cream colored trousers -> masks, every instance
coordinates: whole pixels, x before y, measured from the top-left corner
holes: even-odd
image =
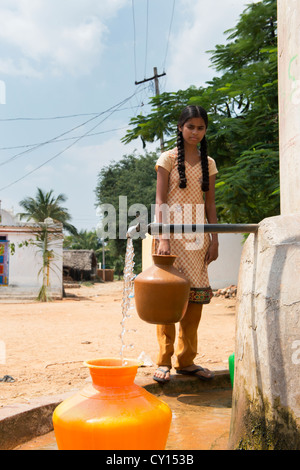
[[[175,352],[176,358],[175,369],[181,369],[192,365],[197,353],[197,332],[201,317],[203,304],[189,303],[185,316],[179,323],[179,330],[177,347]],[[172,369],[172,363],[171,359],[174,353],[174,347],[176,332],[176,327],[174,323],[169,325],[157,325],[157,335],[159,346],[159,353],[157,362],[158,366],[166,366]]]

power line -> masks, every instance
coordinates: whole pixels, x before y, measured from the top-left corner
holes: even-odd
[[[158,75],[156,66],[153,70],[154,72],[154,76],[150,78],[146,78],[142,81],[138,82],[135,82],[136,85],[140,84],[154,80],[155,86],[155,93],[157,97],[160,93],[159,88],[159,83],[158,78],[166,75],[166,73],[164,72],[160,75]],[[164,148],[164,144],[163,135],[160,140],[162,151]]]
[[[135,77],[135,81],[137,78],[137,72],[136,55],[136,34],[135,17],[135,13],[134,0],[132,0],[132,8],[133,24],[134,42],[134,48],[133,46],[134,52],[134,63]]]
[[[29,176],[35,172],[40,169],[48,163],[52,161],[61,155],[73,146],[78,142],[88,133],[93,130],[100,125],[103,121],[109,117],[110,116],[108,116],[82,136],[81,136],[74,142],[61,151],[56,154],[52,157],[45,161],[45,162],[18,179],[4,187],[0,188],[0,191],[7,189],[17,183]]]
[[[93,120],[107,112],[111,111],[109,115],[107,116],[81,136],[79,137],[71,144],[64,149],[53,156],[40,165],[24,175],[11,183],[1,188],[0,187],[0,191],[7,189],[12,186],[29,176],[44,166],[51,161],[57,158],[73,146],[78,142],[84,137],[95,129],[100,125],[114,113],[118,107],[130,100],[134,96],[138,93],[136,92],[118,104],[113,106],[106,111],[99,114],[85,123],[89,122]]]
[[[29,153],[33,151],[50,143],[54,143],[55,142],[60,138],[81,127],[94,120],[102,114],[103,113],[101,113],[96,116],[77,126],[49,140],[36,145],[32,148],[23,151],[14,155],[7,160],[1,163],[0,162],[0,166],[2,166],[21,157],[23,155],[27,153]]]
[[[20,121],[34,121],[51,120],[55,120],[71,118],[85,116],[96,116],[100,113],[82,113],[80,114],[64,115],[60,116],[48,117],[35,117],[37,118],[31,117],[24,117],[6,118],[2,118],[1,117],[0,122]]]
[[[146,9],[146,33],[145,50],[145,60],[144,75],[144,79],[146,76],[147,63],[148,51],[148,37],[149,19],[149,0],[147,0]]]
[[[173,4],[171,18],[170,23],[168,36],[166,50],[163,66],[163,70],[165,70],[166,63],[168,51],[170,39],[171,32],[173,23],[175,7],[175,0],[173,0]]]
[[[137,67],[136,44],[137,40],[136,35],[136,28],[135,11],[134,0],[132,0],[133,27],[134,31],[134,57],[135,79],[135,84],[143,83],[148,80],[146,77],[148,57],[148,53],[149,31],[149,0],[146,0],[146,24],[145,28],[146,32],[145,45],[145,52],[144,75],[145,80],[137,81]],[[166,64],[168,53],[170,40],[174,17],[175,7],[175,0],[173,0],[172,10],[171,15],[168,34],[166,46],[165,54],[162,65],[163,65],[163,70],[165,73]]]
[[[10,150],[23,148],[27,148],[39,146],[44,144],[44,142],[40,142],[40,143],[29,144],[17,146],[7,147],[0,147],[0,151],[6,150]],[[83,136],[81,137],[90,137],[98,135],[106,134],[107,133],[114,132],[128,128],[128,126],[122,126],[124,127],[115,128],[104,131],[93,133]],[[81,136],[73,136],[75,137],[70,137],[62,139],[58,139],[52,142],[53,141],[48,141],[49,144],[53,143],[62,142],[70,140],[74,140],[80,137]],[[5,163],[9,161],[10,160],[6,160],[6,161],[0,163],[0,166],[4,165]],[[136,106],[135,108],[140,108],[140,106]]]
[[[141,81],[136,81],[135,84],[137,85],[150,81],[155,80],[160,77],[165,76],[166,74],[165,72],[160,75],[157,74],[157,70],[158,69],[154,68],[154,76],[150,78],[145,79]]]
[[[80,124],[61,134],[60,135],[48,140],[31,146],[25,146],[20,148],[27,148],[27,150],[25,150],[16,154],[0,163],[0,167],[5,165],[17,159],[26,154],[38,149],[39,148],[49,144],[58,142],[60,141],[76,139],[77,137],[66,139],[62,139],[60,138],[70,133],[79,128],[84,126],[98,117],[110,111],[111,108],[107,110],[100,113],[98,113],[93,117],[85,122]],[[79,137],[88,137],[89,135],[84,134],[84,135]],[[120,111],[120,109],[116,109],[115,112]],[[124,108],[121,109],[124,110]]]
[[[80,113],[68,115],[53,116],[43,117],[22,117],[6,118],[2,118],[1,117],[0,122],[4,122],[25,121],[39,121],[67,119],[72,118],[86,116],[98,116],[100,112],[94,112],[92,113]],[[124,110],[131,109],[127,107],[125,108],[118,109],[118,111],[122,111]],[[106,112],[105,110],[104,113]]]

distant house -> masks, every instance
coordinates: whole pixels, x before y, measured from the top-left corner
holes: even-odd
[[[65,279],[71,278],[72,280],[79,281],[95,279],[97,272],[97,265],[98,265],[96,256],[94,250],[63,250],[63,273]]]
[[[40,273],[42,266],[42,254],[37,247],[29,243],[35,239],[36,234],[40,229],[39,225],[34,223],[22,223],[14,214],[2,209],[0,211],[0,301],[27,300],[35,300],[42,285],[42,276]],[[53,242],[51,247],[54,252],[54,259],[49,274],[49,293],[53,299],[62,299],[62,266],[63,242],[62,225],[54,225],[56,233],[61,231],[61,237]]]

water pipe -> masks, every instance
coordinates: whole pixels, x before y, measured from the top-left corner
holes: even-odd
[[[129,227],[127,234],[127,238],[133,238],[139,232],[139,238],[145,238],[146,234],[157,235],[161,234],[174,233],[191,233],[195,232],[200,233],[256,233],[258,229],[259,225],[257,224],[171,224],[151,223],[147,225],[138,223],[137,225]]]

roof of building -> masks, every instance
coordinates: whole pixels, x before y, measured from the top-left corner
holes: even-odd
[[[94,250],[63,250],[63,266],[66,267],[76,269],[80,271],[91,271],[93,267],[97,267],[97,259]]]

